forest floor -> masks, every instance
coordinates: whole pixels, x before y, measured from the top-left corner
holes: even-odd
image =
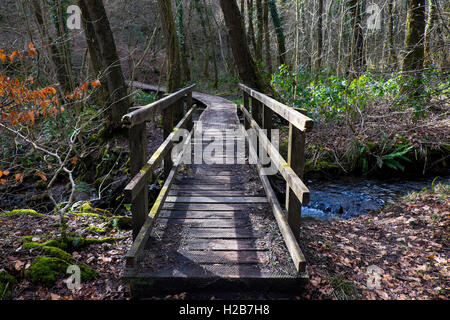
[[[310,281],[302,293],[282,297],[290,299],[449,299],[449,274],[448,235],[450,220],[449,185],[438,185],[431,190],[404,196],[397,203],[387,206],[380,211],[347,220],[317,221],[305,219],[302,225],[301,244],[307,259]],[[13,276],[17,280],[2,281],[2,296],[6,299],[43,299],[62,300],[129,299],[128,287],[120,280],[124,270],[124,255],[131,244],[131,232],[120,229],[115,218],[105,211],[85,206],[67,215],[67,233],[80,239],[99,239],[98,243],[76,247],[74,241],[67,251],[69,257],[45,249],[45,244],[52,246],[47,241],[60,238],[59,218],[51,215],[19,212],[0,214],[0,247],[2,254],[0,260],[0,270]],[[39,255],[69,259],[72,263],[83,264],[98,272],[96,279],[82,281],[79,290],[69,290],[65,282],[69,275],[62,270],[56,270],[56,281],[49,285],[34,284],[30,275],[35,260]],[[173,295],[160,297],[154,299],[220,299],[221,293],[199,296],[184,291]],[[276,295],[269,293],[240,293],[238,298],[276,299]],[[368,289],[368,281],[371,277],[367,270],[379,271],[372,276],[374,289]],[[26,242],[41,244],[33,247]],[[12,294],[8,297],[8,291],[12,287]],[[224,298],[237,298],[227,294]]]

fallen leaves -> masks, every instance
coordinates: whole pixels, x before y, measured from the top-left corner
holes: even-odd
[[[356,299],[363,298],[371,300],[384,299],[448,299],[448,290],[442,289],[448,281],[449,276],[448,267],[450,260],[442,225],[447,225],[450,220],[449,212],[450,202],[431,192],[425,192],[414,200],[402,200],[388,210],[347,220],[325,221],[304,221],[302,225],[302,237],[300,244],[308,262],[308,271],[311,279],[304,296],[313,299]],[[376,276],[379,281],[379,286],[373,290],[366,287],[369,279],[368,267],[375,265],[384,271]],[[348,287],[338,287],[332,282],[334,278],[344,279]],[[341,292],[353,287],[362,295]],[[331,284],[332,290],[328,290]]]

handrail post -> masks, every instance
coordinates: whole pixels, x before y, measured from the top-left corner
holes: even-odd
[[[170,106],[163,110],[163,138],[164,140],[169,136],[173,129],[174,117],[174,113],[172,107],[174,106]],[[166,156],[164,158],[164,175],[166,176],[169,174],[173,164],[171,156],[171,152],[168,152]]]
[[[142,168],[146,161],[146,149],[147,143],[146,126],[146,122],[145,122],[132,126],[129,130],[130,163],[130,170],[131,176],[135,176]],[[133,226],[133,239],[135,239],[145,221],[148,210],[148,188],[142,188],[132,202],[131,206]]]
[[[263,107],[262,103],[258,100],[257,99],[252,97],[251,100],[251,114],[256,123],[261,127],[261,107]],[[256,155],[259,157],[260,148],[258,135],[256,133],[255,138],[255,147]]]
[[[243,100],[244,108],[248,111],[250,111],[249,104],[249,96],[247,92],[243,91]],[[248,118],[244,117],[244,126],[247,131],[250,127],[250,122],[246,119]]]
[[[288,156],[288,164],[300,179],[303,180],[304,169],[305,139],[305,133],[289,123],[289,133]],[[299,241],[301,216],[301,208],[302,204],[296,196],[294,192],[290,189],[287,183],[286,196],[286,200],[287,220],[296,239]]]
[[[192,90],[191,90],[186,94],[185,98],[186,104],[186,111],[190,110],[191,109],[193,105],[192,94]],[[193,117],[191,117],[191,121],[190,119],[188,126],[187,124],[187,128],[190,132],[192,130],[193,126]]]

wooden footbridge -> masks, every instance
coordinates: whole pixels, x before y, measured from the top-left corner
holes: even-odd
[[[130,283],[133,295],[139,297],[160,292],[181,292],[194,289],[251,290],[256,287],[268,289],[297,288],[307,279],[305,259],[298,244],[300,229],[301,205],[309,201],[309,191],[302,181],[304,162],[305,133],[313,127],[313,121],[299,112],[267,96],[241,84],[244,104],[240,106],[220,97],[193,92],[194,85],[165,96],[150,105],[134,108],[123,119],[123,123],[129,130],[131,173],[133,177],[124,192],[127,202],[131,204],[134,243],[126,256],[126,271],[124,277]],[[146,153],[147,139],[146,122],[162,114],[164,142],[148,160]],[[258,155],[268,155],[272,164],[286,181],[287,191],[285,209],[280,204],[266,174],[267,166]],[[270,138],[276,116],[289,125],[289,145],[287,162],[280,154]],[[154,171],[163,165],[166,180],[154,204],[149,208],[148,188]],[[157,91],[156,87],[134,82],[133,86],[144,90]],[[195,116],[199,107],[205,108],[199,117]],[[211,143],[224,147],[211,150]],[[245,146],[246,153],[238,152],[239,146]]]

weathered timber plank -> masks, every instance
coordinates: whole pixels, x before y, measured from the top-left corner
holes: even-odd
[[[244,229],[225,229],[203,228],[197,228],[195,229],[190,229],[184,230],[186,233],[186,238],[197,239],[257,239],[258,235],[254,232],[250,230]]]
[[[188,242],[186,246],[189,251],[202,250],[214,250],[218,251],[221,250],[238,251],[245,250],[264,251],[268,251],[268,245],[262,241],[258,240],[244,239],[209,239],[206,241],[202,239],[193,239]]]
[[[169,203],[165,202],[163,208],[167,210],[197,210],[220,211],[239,210],[243,210],[251,208],[260,209],[264,207],[257,203],[249,205],[250,204],[241,204],[243,203],[237,204],[232,203],[226,204],[218,203],[210,204],[188,203]]]
[[[268,254],[262,251],[208,251],[204,252],[198,251],[180,251],[179,254],[192,261],[199,264],[261,264],[266,263],[269,259]]]
[[[245,203],[267,203],[267,198],[265,197],[209,197],[205,197],[201,196],[197,197],[181,196],[169,196],[166,198],[166,202],[187,203],[221,203],[219,204],[228,203],[236,204]]]
[[[176,184],[172,186],[173,191],[174,190],[231,190],[231,184],[194,184],[196,185],[188,184]]]
[[[236,227],[240,228],[247,227],[251,226],[251,224],[248,220],[240,219],[176,219],[159,217],[158,222],[162,226],[175,225],[183,225],[182,228],[217,228],[221,229],[236,228]]]
[[[161,210],[160,215],[161,218],[172,219],[219,219],[217,218],[224,219],[247,219],[248,215],[240,211],[198,211],[194,210],[188,211],[173,211],[163,209],[165,210]]]
[[[188,190],[173,190],[173,189],[169,191],[169,195],[172,196],[224,196],[228,197],[241,196],[245,196],[245,191],[241,190],[242,191],[231,191],[201,190],[196,191]],[[262,193],[261,196],[265,196]]]

